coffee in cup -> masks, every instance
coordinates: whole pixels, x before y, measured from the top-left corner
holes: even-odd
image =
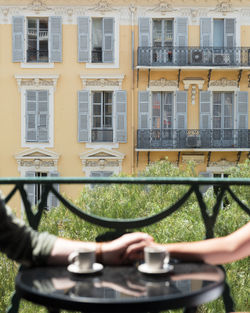
[[[87,249],[82,249],[71,253],[68,258],[69,263],[71,263],[75,265],[80,269],[78,270],[88,270],[93,268],[93,264],[95,263],[95,249],[85,248]]]
[[[166,249],[166,248],[158,246],[148,246],[144,248],[144,257],[145,263],[147,266],[149,268],[153,270],[158,270],[164,268],[164,265],[168,263],[169,261],[169,254]]]

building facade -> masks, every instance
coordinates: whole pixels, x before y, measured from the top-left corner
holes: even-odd
[[[108,176],[122,172],[130,174],[142,170],[151,162],[165,158],[179,166],[191,160],[196,162],[197,172],[204,176],[223,176],[227,168],[235,165],[249,157],[250,145],[249,97],[250,77],[250,5],[248,0],[165,0],[137,0],[131,1],[99,0],[90,2],[83,0],[32,0],[0,0],[0,39],[2,48],[0,53],[1,129],[0,177],[27,176],[31,177],[50,176]],[[34,203],[38,201],[42,190],[31,186],[28,195]],[[73,198],[78,196],[80,187],[61,187],[63,191],[67,191]],[[51,197],[47,206],[53,206],[55,200]]]

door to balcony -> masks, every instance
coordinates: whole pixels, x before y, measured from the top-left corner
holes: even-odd
[[[213,141],[215,147],[222,147],[224,148],[229,147],[233,147],[234,140],[233,131],[233,104],[234,94],[231,92],[221,93],[216,91],[213,95]]]

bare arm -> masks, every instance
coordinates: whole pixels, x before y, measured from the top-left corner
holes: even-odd
[[[246,257],[250,256],[250,221],[247,224],[228,236],[200,241],[195,242],[173,243],[168,244],[164,245],[167,249],[172,257],[179,258],[185,260],[198,260],[203,261],[207,263],[214,264],[220,264],[229,263],[240,259]]]

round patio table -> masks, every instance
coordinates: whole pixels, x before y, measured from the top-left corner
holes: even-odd
[[[41,267],[29,268],[21,270],[17,276],[16,281],[16,290],[21,297],[32,302],[46,307],[49,312],[60,312],[60,309],[64,309],[74,311],[101,313],[108,312],[121,313],[158,312],[164,310],[171,309],[184,308],[186,312],[195,312],[198,306],[218,298],[223,292],[225,275],[220,267],[209,265],[202,263],[179,263],[174,265],[173,271],[167,274],[149,275],[143,274],[139,272],[136,266],[105,266],[103,270],[99,273],[94,275],[78,275],[69,273],[66,267]]]

